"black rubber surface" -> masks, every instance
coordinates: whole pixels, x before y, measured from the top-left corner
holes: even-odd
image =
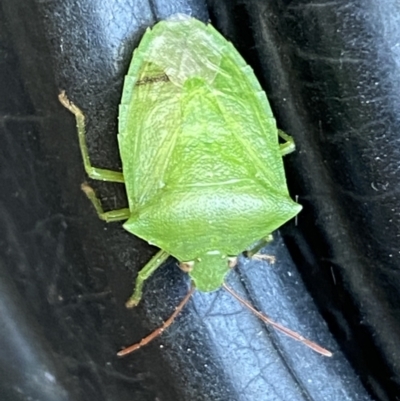
[[[298,401],[395,400],[400,398],[399,346],[399,173],[399,10],[394,1],[313,2],[299,1],[138,1],[91,1],[35,2],[31,0],[0,0],[0,400],[98,400],[173,401],[179,400]],[[56,100],[61,88],[85,111],[88,121],[88,141],[93,164],[107,168],[119,168],[116,134],[116,122],[122,82],[133,51],[147,27],[179,11],[213,23],[225,37],[232,41],[255,71],[269,97],[280,127],[295,137],[298,151],[285,158],[291,192],[304,207],[298,219],[286,225],[265,252],[276,256],[276,264],[243,259],[228,281],[235,289],[276,320],[334,351],[334,358],[323,357],[263,325],[224,291],[208,294],[197,293],[174,325],[158,341],[123,359],[115,357],[118,350],[144,336],[170,314],[188,289],[188,281],[172,259],[146,284],[143,303],[132,311],[123,307],[137,273],[156,250],[123,230],[119,223],[105,225],[98,218],[79,186],[86,179],[79,151],[73,117]],[[108,208],[125,205],[123,186],[92,182]]]

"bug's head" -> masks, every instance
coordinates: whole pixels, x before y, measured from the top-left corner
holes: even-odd
[[[180,262],[180,268],[184,271],[188,273],[194,282],[197,289],[203,292],[210,292],[219,289],[223,283],[226,275],[232,266],[232,258],[230,258],[218,251],[210,251],[192,261],[184,262]]]

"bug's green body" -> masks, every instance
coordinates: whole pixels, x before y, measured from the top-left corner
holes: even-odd
[[[266,97],[253,73],[230,43],[210,26],[188,17],[175,18],[157,24],[145,34],[134,54],[124,86],[120,108],[118,137],[123,169],[122,173],[92,166],[85,138],[85,117],[81,110],[68,100],[63,90],[59,95],[60,102],[75,115],[80,148],[86,172],[91,179],[125,183],[129,207],[105,212],[93,189],[85,183],[81,187],[94,206],[100,218],[106,221],[126,220],[123,228],[162,249],[139,271],[134,292],[127,303],[128,308],[137,305],[141,299],[143,284],[171,254],[178,259],[183,270],[188,272],[197,288],[202,291],[212,291],[222,287],[264,321],[285,334],[325,356],[332,356],[331,352],[263,315],[242,299],[224,283],[224,278],[232,264],[235,256],[246,250],[259,248],[272,232],[298,213],[302,207],[291,200],[286,184],[282,156],[294,150],[292,138],[278,130]],[[169,326],[188,301],[195,288],[193,286],[174,312],[162,325],[140,341],[118,352],[119,356],[127,355],[149,343]],[[278,135],[286,140],[285,144],[279,144]]]
[[[123,169],[123,173],[96,168],[91,165],[86,143],[83,113],[61,93],[60,102],[76,115],[80,145],[86,171],[91,178],[125,183],[130,208],[104,212],[98,198],[89,186],[83,184],[83,189],[92,202],[101,218],[108,221],[126,220],[123,228],[162,249],[140,272],[129,305],[136,305],[141,297],[143,283],[170,254],[191,268],[189,274],[200,291],[212,291],[220,287],[229,268],[229,257],[237,255],[268,235],[298,213],[302,207],[290,199],[286,183],[282,155],[293,149],[292,142],[279,145],[277,127],[266,96],[252,71],[230,42],[226,41],[213,27],[192,18],[187,17],[162,21],[146,31],[139,46],[135,51],[125,82],[120,106],[118,139]]]
[[[266,236],[297,214],[302,207],[290,199],[287,189],[277,128],[268,101],[251,68],[247,65],[231,43],[227,41],[212,27],[194,19],[162,21],[147,31],[135,52],[125,81],[119,115],[119,144],[127,193],[131,214],[124,228],[182,261],[194,261],[193,270],[189,273],[200,291],[211,291],[219,288],[229,268],[227,256],[236,255],[247,249],[256,241]]]

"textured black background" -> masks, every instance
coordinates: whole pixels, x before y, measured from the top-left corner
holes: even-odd
[[[0,399],[5,400],[247,400],[370,400],[365,389],[377,400],[400,400],[399,346],[399,167],[399,7],[396,1],[270,1],[112,1],[68,0],[64,1],[0,0]],[[88,140],[93,164],[116,169],[119,165],[116,137],[117,110],[124,76],[133,51],[147,27],[178,11],[212,23],[227,39],[231,40],[254,69],[268,95],[279,125],[294,137],[299,151],[285,158],[291,192],[304,207],[295,226],[293,220],[282,229],[291,257],[279,234],[265,252],[277,255],[276,265],[242,260],[241,268],[230,276],[229,282],[257,306],[281,322],[324,345],[335,353],[333,359],[324,358],[290,339],[278,335],[241,308],[226,293],[196,294],[176,323],[161,339],[132,355],[120,360],[115,354],[121,347],[138,340],[168,316],[187,290],[187,280],[172,260],[147,283],[143,303],[132,312],[123,308],[135,275],[156,250],[124,231],[120,224],[101,223],[79,187],[85,179],[73,118],[57,101],[57,93],[63,88],[88,116]],[[108,209],[126,204],[122,186],[94,183]],[[324,320],[339,344],[335,343]]]

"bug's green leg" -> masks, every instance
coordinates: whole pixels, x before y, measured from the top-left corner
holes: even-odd
[[[103,208],[99,199],[96,195],[93,189],[87,184],[83,183],[81,186],[81,188],[92,203],[97,212],[100,219],[109,222],[113,222],[123,220],[127,220],[130,216],[130,210],[127,208],[118,209],[104,212]]]
[[[291,153],[295,151],[295,144],[293,138],[281,130],[278,129],[278,134],[281,138],[285,140],[286,142],[282,144],[280,144],[281,155],[283,156]]]
[[[268,235],[267,237],[263,238],[255,243],[252,247],[251,249],[250,249],[245,252],[246,257],[251,258],[265,260],[267,260],[274,264],[275,260],[274,256],[269,255],[259,254],[258,251],[260,250],[270,242],[274,240],[272,235]]]
[[[85,137],[86,134],[85,129],[85,118],[83,112],[73,103],[66,97],[65,91],[61,91],[58,97],[62,105],[75,115],[77,128],[78,133],[79,143],[84,164],[85,170],[89,177],[96,180],[100,180],[104,181],[124,183],[124,178],[121,172],[93,167],[91,164],[87,147]]]
[[[163,264],[170,255],[166,251],[160,250],[139,272],[138,276],[136,280],[135,288],[133,293],[126,303],[126,307],[131,308],[138,305],[141,299],[142,295],[142,291],[144,282]]]

